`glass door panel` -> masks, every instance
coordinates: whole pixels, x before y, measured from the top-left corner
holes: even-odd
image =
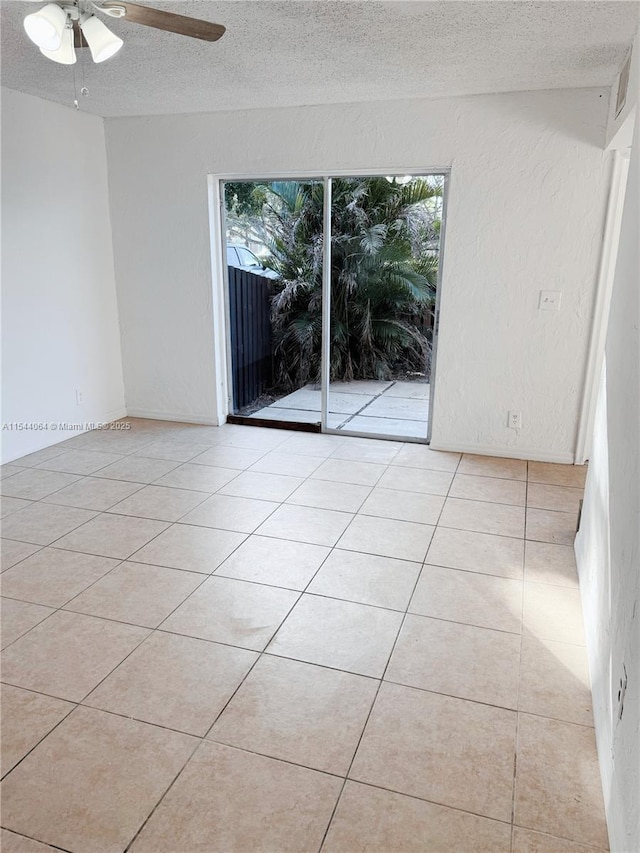
[[[331,183],[331,258],[329,324],[325,336],[328,353],[324,362],[328,373],[326,429],[372,437],[427,440],[431,368],[445,178],[442,174],[421,176],[332,178]]]
[[[446,176],[440,173],[417,176],[373,176],[271,181],[224,182],[225,219],[224,235],[227,264],[227,293],[232,413],[248,423],[298,426],[345,434],[426,442],[428,434],[435,323]]]
[[[245,422],[263,425],[290,423],[319,425],[321,420],[322,256],[323,186],[321,180],[300,180],[224,182],[230,371],[232,398],[231,412]]]

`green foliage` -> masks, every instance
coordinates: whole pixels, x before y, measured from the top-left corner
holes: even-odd
[[[438,263],[437,248],[442,184],[436,179],[401,180],[374,177],[349,179],[339,178],[332,181],[332,235],[330,380],[347,381],[354,379],[387,379],[406,372],[424,373],[430,354],[430,343],[424,327],[424,319],[434,303]],[[280,274],[272,304],[272,319],[277,384],[288,389],[320,380],[323,224],[323,185],[316,182],[271,183],[265,193],[262,213],[271,256],[266,263]]]
[[[262,185],[251,182],[241,182],[226,182],[224,186],[225,194],[225,201],[227,213],[240,217],[260,217],[265,199],[266,187]]]

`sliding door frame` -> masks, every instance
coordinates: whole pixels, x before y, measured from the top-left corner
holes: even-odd
[[[230,312],[226,258],[226,218],[224,184],[231,182],[316,181],[324,183],[323,221],[324,225],[323,259],[321,412],[320,419],[322,433],[364,438],[426,444],[430,443],[433,420],[437,345],[440,322],[440,306],[443,275],[445,236],[451,166],[443,167],[391,169],[378,168],[349,170],[323,170],[317,171],[297,170],[285,176],[282,172],[240,173],[228,173],[208,176],[211,238],[210,244],[214,298],[214,310],[213,325],[215,354],[218,362],[216,373],[217,382],[216,393],[219,423],[224,423],[233,408],[233,394],[230,337]],[[382,177],[402,177],[406,175],[414,177],[444,176],[443,202],[431,361],[429,409],[425,436],[420,438],[390,434],[380,435],[354,430],[336,429],[328,426],[329,391],[331,285],[331,182],[333,178]]]
[[[439,246],[438,251],[438,269],[436,283],[436,300],[434,308],[434,324],[432,338],[432,347],[430,369],[430,389],[428,422],[426,442],[429,445],[431,441],[433,420],[432,414],[434,410],[435,401],[437,348],[439,335],[443,271],[445,250],[445,242],[447,221],[449,189],[451,174],[450,169],[442,173],[444,177],[442,214]]]
[[[225,184],[232,182],[255,183],[268,181],[273,182],[316,181],[320,184],[324,179],[316,173],[303,174],[296,172],[293,176],[284,177],[280,174],[263,174],[257,178],[244,175],[209,176],[209,192],[211,211],[210,215],[212,234],[212,267],[214,271],[214,281],[221,283],[214,301],[218,309],[218,322],[214,324],[216,336],[223,344],[218,350],[220,363],[224,368],[217,371],[218,379],[222,381],[222,390],[218,397],[220,423],[224,423],[229,414],[233,414],[233,375],[231,355],[231,322],[227,257],[227,220],[225,202]]]
[[[331,331],[330,327],[331,305],[331,264],[332,254],[331,245],[332,233],[331,224],[332,202],[332,177],[325,177],[323,181],[324,188],[323,199],[323,255],[322,278],[322,315],[321,319],[322,333],[321,364],[321,430],[324,434],[333,432],[328,425],[330,381]]]
[[[408,443],[429,444],[431,439],[434,404],[437,344],[440,319],[440,302],[441,296],[448,193],[451,168],[417,170],[366,171],[332,172],[330,176],[324,178],[324,207],[322,320],[322,373],[321,380],[322,400],[321,425],[323,433],[361,438],[398,441]],[[331,183],[333,178],[384,177],[402,177],[406,175],[416,178],[435,176],[444,177],[442,218],[438,252],[438,270],[436,284],[436,296],[429,383],[429,409],[424,437],[418,437],[397,435],[390,433],[382,435],[356,430],[329,427],[327,422],[330,394],[330,360],[331,276]]]

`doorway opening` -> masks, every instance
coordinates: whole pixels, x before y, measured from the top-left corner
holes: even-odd
[[[368,175],[282,180],[221,181],[224,214],[222,223],[226,260],[226,294],[231,415],[235,421],[361,436],[427,442],[430,434],[447,175],[444,171],[414,175]]]

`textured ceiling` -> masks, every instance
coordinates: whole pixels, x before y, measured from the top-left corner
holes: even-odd
[[[71,105],[74,97],[74,72],[78,90],[85,84],[90,96],[81,99],[83,110],[106,116],[163,114],[415,97],[427,97],[552,88],[612,85],[637,27],[639,2],[574,0],[531,2],[515,0],[392,2],[333,0],[286,0],[159,2],[143,0],[144,4],[221,23],[228,31],[218,43],[208,43],[104,17],[109,27],[124,39],[125,46],[113,59],[96,66],[85,49],[76,67],[60,66],[44,58],[23,32],[22,19],[39,5],[21,0],[2,0],[1,82],[7,87]]]

